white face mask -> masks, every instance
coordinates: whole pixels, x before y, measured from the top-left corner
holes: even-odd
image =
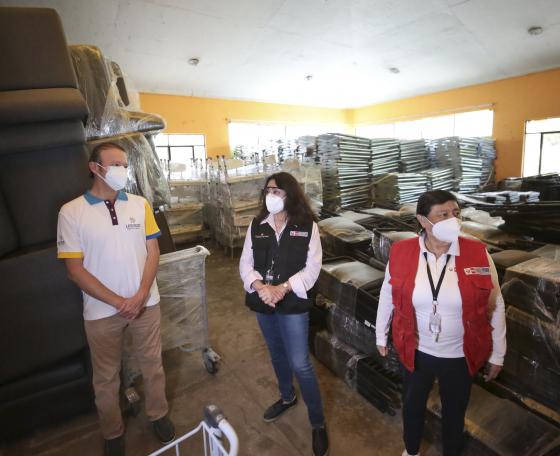
[[[118,191],[123,189],[126,185],[128,178],[128,170],[123,166],[110,166],[106,168],[99,164],[97,165],[108,171],[104,177],[99,174],[96,174],[109,185],[113,190]]]
[[[426,217],[425,217],[428,222],[433,225],[432,232],[436,239],[442,242],[451,243],[457,240],[460,232],[461,226],[460,220],[454,217],[443,220],[434,224]]]
[[[267,194],[265,199],[267,210],[272,214],[276,214],[284,210],[284,199],[276,195],[271,194]]]

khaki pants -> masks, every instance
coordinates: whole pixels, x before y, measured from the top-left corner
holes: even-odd
[[[161,354],[160,321],[160,305],[154,305],[146,308],[140,316],[132,321],[117,315],[97,320],[85,320],[85,330],[91,353],[93,372],[93,383],[95,394],[95,401],[100,421],[101,430],[105,439],[116,438],[124,433],[124,427],[119,402],[120,375],[124,332],[127,327],[132,336],[134,351],[141,370],[144,384],[145,400],[145,412],[151,422],[166,415],[168,411],[168,406],[165,394],[165,375],[163,370]]]

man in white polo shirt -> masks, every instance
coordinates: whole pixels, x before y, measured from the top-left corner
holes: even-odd
[[[168,406],[165,394],[165,378],[161,357],[159,294],[155,278],[159,260],[159,248],[157,238],[161,235],[148,202],[143,197],[123,192],[127,179],[127,154],[121,147],[113,143],[102,143],[91,152],[89,167],[94,181],[91,189],[83,195],[65,204],[60,210],[58,222],[58,257],[65,260],[69,278],[79,286],[83,293],[85,329],[92,360],[95,401],[105,442],[104,453],[108,456],[124,455],[124,427],[119,402],[120,375],[123,337],[125,329],[131,332],[134,347],[144,381],[146,415],[152,421],[155,434],[163,444],[175,439],[174,427],[168,417]]]

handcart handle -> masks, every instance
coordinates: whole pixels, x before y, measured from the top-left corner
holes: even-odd
[[[229,443],[229,456],[237,456],[239,447],[238,437],[235,431],[229,422],[224,418],[219,424],[219,428],[226,437]]]
[[[215,405],[209,405],[204,408],[204,418],[207,424],[212,427],[216,428],[219,426],[219,422],[226,418],[220,408]]]
[[[220,408],[214,405],[209,405],[204,408],[204,412],[205,422],[211,427],[220,429],[227,439],[229,443],[229,455],[233,456],[237,455],[239,444],[237,434],[229,422],[228,422]]]

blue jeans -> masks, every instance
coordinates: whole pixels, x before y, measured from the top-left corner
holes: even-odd
[[[278,381],[281,398],[287,402],[292,400],[295,395],[292,381],[294,372],[298,381],[302,395],[308,409],[309,420],[313,428],[323,426],[325,422],[319,388],[315,373],[309,357],[308,343],[309,313],[295,314],[267,314],[257,313],[257,319],[268,347],[272,362]]]

